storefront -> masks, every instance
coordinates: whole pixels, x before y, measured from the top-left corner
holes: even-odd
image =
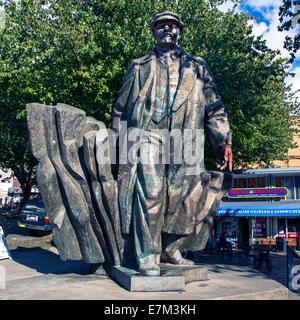
[[[299,246],[300,222],[300,201],[287,201],[277,202],[263,201],[261,202],[232,202],[222,203],[216,215],[219,223],[217,225],[217,232],[220,233],[226,231],[229,238],[237,238],[238,241],[249,241],[249,244],[252,244],[260,238],[267,238],[286,237],[287,233],[289,238],[297,238],[297,246]]]
[[[241,174],[234,174],[234,186],[224,197],[215,218],[214,229],[214,234],[221,234],[226,231],[227,237],[242,242],[248,242],[250,245],[263,238],[275,239],[279,237],[284,238],[287,234],[290,242],[300,247],[299,239],[300,229],[300,201],[299,197],[300,181],[300,168],[275,169],[254,170],[248,170]]]

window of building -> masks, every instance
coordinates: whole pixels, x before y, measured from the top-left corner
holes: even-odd
[[[267,187],[267,177],[263,176],[256,177],[252,176],[254,177],[242,178],[234,178],[233,181],[233,188],[260,188]]]
[[[286,197],[286,199],[295,199],[295,177],[293,176],[272,176],[271,178],[271,182],[272,186],[277,187],[284,187],[288,189],[288,194]]]
[[[248,188],[259,188],[278,187],[276,188],[284,187],[288,189],[288,193],[286,197],[269,197],[268,200],[278,201],[286,199],[300,199],[300,176],[294,176],[274,175],[268,174],[270,175],[256,175],[244,177],[242,176],[236,176],[233,180],[233,188],[245,189]],[[240,198],[232,199],[234,198],[229,199],[228,197],[224,196],[223,201],[249,201],[249,198]],[[259,197],[261,198],[251,198],[251,201],[265,201],[266,198]]]
[[[285,234],[286,232],[286,221],[287,219],[287,224],[289,235],[289,237],[295,237],[295,235],[298,239],[300,232],[300,219],[298,218],[287,218],[285,221],[285,218],[279,218],[278,221],[278,233],[281,234]]]
[[[266,237],[266,218],[264,217],[257,217],[252,220],[253,224],[252,226],[253,230],[253,237]]]
[[[296,195],[295,193],[295,198],[298,199],[300,198],[300,176],[295,176],[295,189]]]
[[[266,177],[260,176],[262,177],[257,177],[256,180],[257,181],[256,186],[259,187],[264,188],[262,187],[267,187],[267,181]]]

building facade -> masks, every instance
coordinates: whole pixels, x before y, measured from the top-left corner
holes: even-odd
[[[257,169],[246,170],[238,174],[234,174],[233,187],[224,197],[215,218],[214,229],[215,233],[220,234],[226,232],[228,238],[236,240],[240,242],[246,242],[251,245],[265,238],[274,240],[287,237],[292,245],[299,247],[300,221],[300,167],[292,168],[279,168]]]

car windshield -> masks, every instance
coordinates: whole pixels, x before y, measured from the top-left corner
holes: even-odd
[[[43,202],[30,202],[26,204],[24,208],[24,209],[32,211],[34,210],[35,211],[37,209],[43,209],[45,208]]]

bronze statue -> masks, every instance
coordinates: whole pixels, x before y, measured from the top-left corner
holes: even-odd
[[[221,170],[232,166],[231,138],[229,123],[210,71],[204,60],[187,53],[177,45],[184,26],[177,14],[166,11],[155,16],[151,24],[153,35],[157,42],[155,49],[146,56],[133,60],[128,70],[114,108],[114,115],[111,130],[117,136],[118,160],[118,174],[116,182],[111,171],[111,161],[105,161],[105,153],[110,158],[113,145],[110,132],[103,123],[86,116],[84,111],[67,105],[47,106],[33,103],[27,105],[27,115],[32,153],[39,162],[37,169],[38,184],[53,228],[53,239],[63,260],[81,259],[95,266],[106,264],[136,267],[140,273],[159,277],[161,261],[177,264],[190,265],[194,263],[183,258],[180,252],[188,250],[200,250],[205,247],[216,211],[223,195],[231,187],[231,175],[225,172],[205,170],[203,157],[204,149],[204,138],[208,137],[215,152],[220,156],[221,160],[217,167]]]
[[[115,107],[112,127],[117,133],[121,132],[120,121],[126,120],[127,128],[138,128],[147,131],[147,139],[151,141],[150,154],[151,159],[162,150],[161,140],[155,143],[156,133],[150,134],[157,129],[177,130],[183,131],[187,129],[201,130],[204,138],[204,128],[214,148],[221,157],[222,163],[219,168],[223,170],[232,159],[230,132],[228,120],[222,103],[216,90],[213,78],[204,60],[187,53],[177,45],[183,28],[183,24],[177,14],[167,11],[156,15],[151,24],[151,28],[157,44],[154,50],[149,54],[132,62],[126,76]],[[131,222],[134,227],[131,232],[134,234],[136,253],[140,271],[151,274],[159,274],[158,262],[162,252],[165,259],[175,264],[191,264],[191,262],[182,258],[178,245],[174,245],[174,240],[192,233],[196,211],[190,207],[198,201],[195,197],[197,185],[201,184],[202,176],[206,175],[203,162],[204,140],[203,138],[199,157],[200,169],[197,174],[186,174],[192,166],[186,163],[178,164],[172,163],[174,151],[170,145],[171,164],[160,163],[135,164],[130,163],[120,166],[118,180],[119,200],[123,231],[129,234]],[[193,148],[197,148],[195,135],[192,139]],[[160,237],[163,231],[163,243]]]

